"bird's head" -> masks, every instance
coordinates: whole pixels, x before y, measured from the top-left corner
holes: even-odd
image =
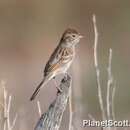
[[[65,31],[62,36],[63,44],[66,44],[68,46],[73,46],[77,44],[83,36],[78,33],[75,29],[70,29],[70,28],[66,30]]]

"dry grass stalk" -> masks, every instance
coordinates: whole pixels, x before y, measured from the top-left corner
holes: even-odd
[[[17,112],[14,118],[12,119],[10,117],[11,106],[12,100],[12,96],[10,95],[8,95],[8,93],[5,87],[5,81],[1,81],[1,89],[3,89],[3,104],[1,104],[3,108],[3,115],[2,113],[3,116],[1,118],[2,122],[1,126],[2,124],[1,128],[3,128],[3,130],[13,130],[15,126],[17,118]],[[12,124],[11,122],[12,121]]]

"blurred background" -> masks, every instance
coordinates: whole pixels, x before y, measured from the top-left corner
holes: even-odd
[[[102,89],[105,101],[107,77],[107,71],[109,48],[112,48],[113,52],[112,67],[112,72],[117,85],[115,99],[115,114],[117,120],[130,119],[130,80],[129,81],[130,73],[130,61],[129,57],[130,53],[130,1],[128,0],[80,0],[4,0],[0,0],[0,80],[5,80],[7,89],[12,96],[11,117],[13,117],[16,111],[18,114],[18,119],[14,130],[33,130],[34,127],[39,117],[36,101],[30,103],[29,99],[36,86],[42,79],[44,67],[50,55],[58,43],[62,34],[66,28],[71,27],[77,29],[84,37],[78,45],[76,50],[77,52],[76,58],[69,72],[73,77],[73,96],[74,118],[88,119],[88,114],[92,114],[97,119],[101,120],[101,114],[98,101],[96,82],[96,75],[94,65],[93,51],[94,41],[94,35],[92,19],[92,14],[96,13],[98,32],[99,30],[99,38],[98,51],[99,63],[101,71],[101,79]],[[56,89],[52,81],[41,91],[37,98],[41,103],[42,112],[46,111],[49,105],[54,99],[56,95]],[[64,114],[61,130],[66,130],[68,126],[68,118],[69,114],[67,108]],[[79,120],[75,120],[74,122],[78,130],[83,130],[82,124]],[[85,128],[86,130],[91,128]]]

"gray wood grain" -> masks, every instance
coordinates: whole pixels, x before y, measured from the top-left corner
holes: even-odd
[[[56,98],[50,105],[48,110],[44,114],[43,113],[41,117],[38,121],[34,130],[59,130],[63,114],[63,112],[64,112],[67,105],[67,101],[69,96],[70,89],[69,89],[71,86],[71,77],[68,75],[66,75],[62,80],[60,85],[59,88],[63,91],[61,92],[57,92],[57,94]]]

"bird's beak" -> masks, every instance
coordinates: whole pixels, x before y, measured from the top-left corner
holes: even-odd
[[[85,36],[79,35],[79,37],[80,39],[84,37]]]

